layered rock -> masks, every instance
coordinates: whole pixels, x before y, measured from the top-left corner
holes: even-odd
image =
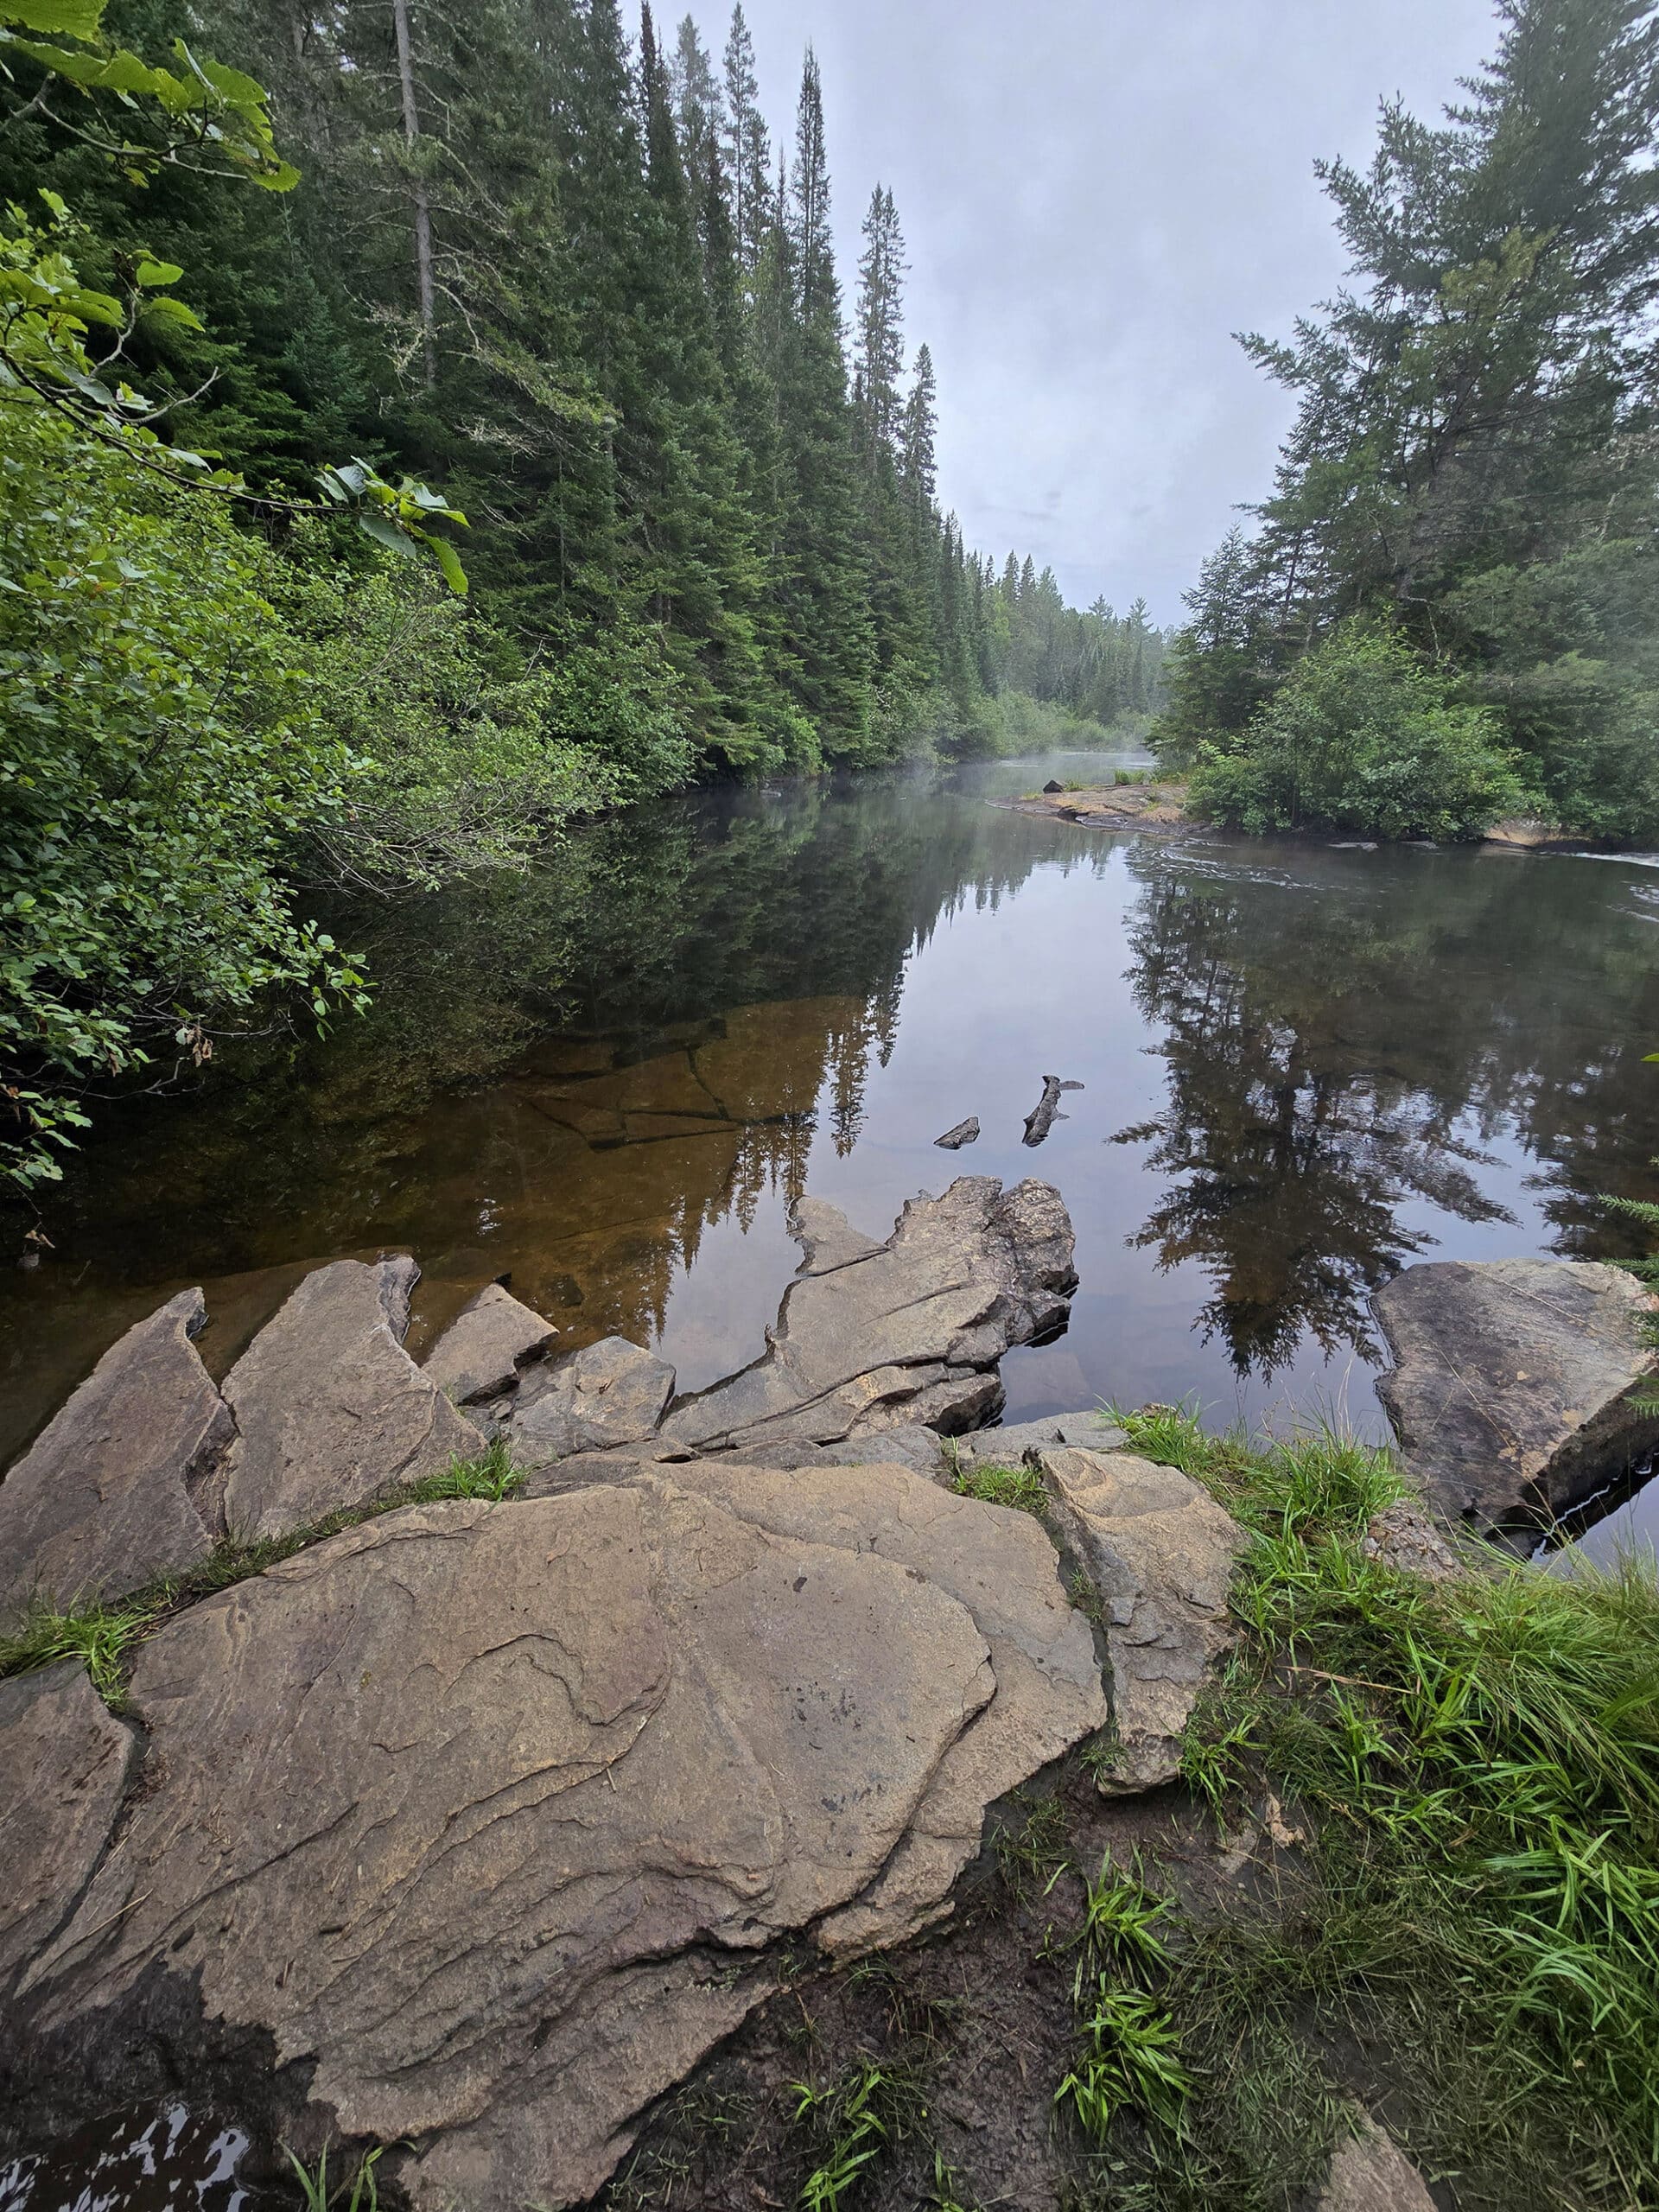
[[[887,1242],[872,1246],[833,1209],[817,1203],[796,1220],[805,1255],[803,1270],[788,1288],[763,1357],[746,1370],[675,1406],[662,1427],[664,1440],[699,1451],[731,1449],[762,1461],[776,1445],[824,1445],[896,1424],[927,1426],[948,1433],[975,1428],[994,1415],[1003,1396],[995,1365],[1010,1346],[1049,1335],[1064,1325],[1075,1279],[1071,1224],[1057,1191],[1029,1180],[1007,1192],[993,1178],[958,1178],[941,1197],[910,1200]]]
[[[1055,1446],[1038,1452],[1060,1535],[1099,1595],[1109,1660],[1116,1757],[1098,1783],[1108,1796],[1138,1791],[1174,1779],[1181,1769],[1181,1734],[1205,1685],[1236,1637],[1227,1611],[1231,1575],[1246,1539],[1236,1522],[1199,1484],[1178,1471],[1129,1454]]]
[[[518,1389],[524,1370],[545,1357],[557,1338],[557,1330],[496,1282],[480,1292],[441,1337],[423,1363],[425,1374],[454,1404],[467,1407],[500,1398]]]
[[[1498,1529],[1546,1523],[1659,1443],[1659,1415],[1631,1406],[1630,1395],[1659,1392],[1652,1376],[1656,1354],[1649,1337],[1656,1302],[1628,1271],[1599,1263],[1522,1259],[1480,1263],[1440,1262],[1408,1268],[1376,1297],[1375,1311],[1395,1363],[1376,1385],[1398,1439],[1404,1466],[1442,1512]]]
[[[420,1272],[412,1258],[395,1257],[374,1263],[340,1261],[308,1275],[229,1372],[222,1387],[238,1432],[226,1462],[225,1517],[231,1532],[243,1539],[276,1536],[434,1473],[480,1448],[480,1434],[404,1350],[410,1293]]]
[[[188,1568],[209,1552],[220,1529],[218,1498],[219,1465],[234,1433],[231,1416],[192,1342],[206,1320],[202,1293],[194,1288],[179,1294],[111,1346],[0,1486],[0,1618],[18,1612],[35,1596],[60,1605],[126,1592],[158,1575]]]
[[[1066,1605],[1052,1548],[1028,1518],[957,1498],[898,1466],[784,1476],[717,1460],[499,1507],[469,1502],[395,1510],[191,1608],[140,1649],[130,1682],[153,1776],[68,1924],[24,1976],[15,2015],[36,2046],[93,2051],[196,2005],[218,2037],[251,2031],[307,2106],[296,2139],[337,2133],[413,2144],[400,2171],[416,2206],[565,2206],[588,2197],[614,2166],[641,2112],[773,1986],[768,1946],[807,1929],[843,1951],[891,1939],[936,1916],[977,1839],[986,1802],[1096,1726],[1104,1710],[1086,1624]]]
[[[67,1918],[103,1856],[138,1754],[135,1731],[111,1717],[77,1662],[65,1662],[32,1675],[0,1681],[0,1769],[6,1783],[0,1794],[0,1999]]]
[[[524,1385],[510,1416],[513,1452],[519,1464],[533,1470],[577,1454],[602,1452],[653,1439],[673,1391],[676,1372],[671,1365],[620,1337],[608,1337],[586,1347]]]

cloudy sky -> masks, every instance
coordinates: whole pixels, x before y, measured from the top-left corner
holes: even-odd
[[[1280,334],[1338,282],[1342,264],[1311,165],[1323,154],[1369,155],[1378,96],[1395,92],[1431,115],[1494,43],[1490,0],[745,0],[772,128],[791,133],[802,48],[810,39],[822,64],[843,277],[851,285],[861,216],[877,180],[893,190],[909,245],[909,340],[931,343],[941,378],[941,496],[960,513],[970,543],[1052,562],[1070,599],[1128,604],[1139,591],[1166,621],[1237,505],[1266,491],[1287,405],[1231,343],[1236,328]],[[692,11],[718,60],[730,0],[692,0]]]

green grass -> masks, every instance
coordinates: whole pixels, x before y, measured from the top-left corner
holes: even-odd
[[[1258,1847],[1262,1872],[1212,1915],[1177,1916],[1160,1933],[1168,1957],[1161,1977],[1109,1972],[1102,1992],[1115,2002],[1123,1985],[1154,1994],[1179,2031],[1176,2045],[1138,2048],[1146,2066],[1172,2055],[1193,2088],[1178,2104],[1130,2095],[1140,2017],[1106,2011],[1098,2034],[1112,2063],[1098,2105],[1119,2164],[1113,2204],[1265,2212],[1317,2178],[1346,2105],[1389,2093],[1389,2117],[1427,2171],[1457,2173],[1459,2206],[1516,2212],[1647,2206],[1659,2198],[1659,1587],[1637,1572],[1561,1580],[1494,1555],[1453,1585],[1432,1587],[1364,1555],[1366,1522],[1401,1492],[1389,1458],[1328,1432],[1275,1444],[1205,1435],[1190,1413],[1158,1408],[1119,1417],[1135,1446],[1210,1484],[1252,1535],[1233,1601],[1244,1633],[1236,1661],[1188,1729],[1186,1778],[1235,1827],[1271,1791],[1303,1841],[1287,1854]]]
[[[325,2145],[314,2166],[308,2166],[285,2142],[281,2147],[297,2180],[303,2212],[329,2212],[344,2199],[347,2212],[378,2212],[378,2184],[374,2169],[384,2154],[385,2145],[377,2147],[362,2157],[353,2175],[329,2190],[327,2176],[328,2149]]]
[[[986,1465],[958,1466],[950,1485],[956,1494],[1027,1513],[1041,1520],[1046,1516],[1047,1498],[1041,1476],[1034,1468],[1024,1465],[1015,1468]]]
[[[71,1656],[85,1662],[94,1689],[116,1711],[124,1707],[132,1649],[143,1638],[185,1605],[256,1575],[329,1536],[407,1505],[458,1499],[504,1500],[523,1483],[523,1471],[513,1465],[505,1440],[497,1438],[475,1457],[453,1459],[444,1471],[276,1538],[225,1541],[190,1570],[161,1579],[117,1601],[78,1605],[62,1611],[43,1604],[33,1604],[13,1629],[0,1636],[0,1678],[26,1673]]]
[[[819,2148],[797,2200],[804,2212],[839,2212],[893,2144],[903,2139],[925,2113],[914,2071],[902,2063],[881,2065],[868,2060],[853,2065],[823,2088],[804,2080],[791,2085],[797,2099],[793,2122],[816,2138]]]

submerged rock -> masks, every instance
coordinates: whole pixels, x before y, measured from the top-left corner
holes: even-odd
[[[5,1996],[16,1979],[68,1918],[105,1849],[139,1754],[136,1732],[111,1715],[92,1688],[83,1667],[73,1661],[0,1683],[0,1772],[5,1778],[0,1807],[0,1997]]]
[[[308,2142],[329,2132],[413,2145],[389,2158],[420,2211],[462,2201],[480,2212],[585,2201],[624,2154],[642,2111],[777,1985],[773,1942],[812,1929],[842,1952],[892,1940],[937,1916],[978,1838],[986,1803],[1094,1727],[1105,1711],[1086,1623],[1066,1604],[1052,1547],[1030,1518],[951,1497],[900,1467],[779,1474],[720,1460],[530,1501],[404,1508],[333,1538],[179,1616],[139,1650],[130,1685],[154,1777],[67,1926],[25,1975],[10,2029],[42,2066],[65,2055],[103,2081],[157,2037],[187,2072],[195,2044],[241,2037]]]
[[[1065,1321],[1075,1281],[1072,1225],[1057,1191],[1028,1180],[1005,1193],[996,1179],[961,1177],[940,1197],[910,1200],[887,1243],[871,1246],[832,1209],[817,1204],[810,1220],[798,1209],[807,1265],[788,1288],[764,1357],[747,1370],[675,1406],[663,1425],[663,1437],[697,1450],[732,1448],[762,1462],[773,1444],[827,1444],[899,1423],[953,1431],[974,1428],[993,1415],[1002,1401],[995,1366],[1009,1346],[1054,1333]]]
[[[673,1390],[676,1371],[668,1363],[619,1337],[608,1337],[586,1347],[524,1385],[510,1424],[514,1456],[531,1469],[575,1454],[602,1452],[641,1442],[653,1437]]]
[[[1378,1293],[1374,1309],[1396,1364],[1376,1384],[1408,1472],[1440,1510],[1498,1530],[1547,1522],[1659,1443],[1659,1414],[1641,1412],[1628,1402],[1631,1392],[1658,1394],[1649,1332],[1659,1305],[1628,1271],[1601,1263],[1518,1259],[1481,1263],[1441,1262],[1410,1267]]]
[[[1205,1490],[1179,1471],[1126,1453],[1054,1446],[1039,1452],[1059,1533],[1099,1595],[1110,1663],[1112,1715],[1118,1746],[1116,1762],[1099,1777],[1103,1795],[1128,1794],[1173,1780],[1181,1769],[1181,1736],[1201,1689],[1236,1637],[1228,1611],[1229,1589],[1244,1534]]]
[[[496,1282],[481,1290],[443,1334],[423,1363],[425,1374],[458,1406],[494,1399],[518,1388],[522,1370],[546,1355],[559,1332]]]
[[[130,1330],[109,1350],[0,1485],[0,1617],[18,1612],[35,1596],[60,1604],[130,1592],[156,1575],[188,1567],[206,1555],[222,1530],[217,1491],[219,1462],[233,1435],[232,1419],[191,1341],[207,1319],[202,1292],[183,1291]]]
[[[442,1471],[454,1457],[477,1452],[481,1437],[404,1350],[410,1291],[420,1273],[413,1259],[399,1256],[371,1264],[340,1260],[308,1275],[232,1369],[222,1387],[239,1432],[226,1461],[225,1512],[229,1529],[244,1539],[280,1535],[343,1508],[359,1506],[391,1489]]]

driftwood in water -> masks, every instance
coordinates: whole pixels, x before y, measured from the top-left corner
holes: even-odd
[[[1047,1136],[1055,1120],[1066,1117],[1058,1114],[1058,1101],[1063,1091],[1084,1089],[1081,1082],[1065,1081],[1050,1075],[1043,1077],[1044,1090],[1039,1105],[1026,1120],[1023,1143],[1029,1147],[1040,1145]]]
[[[955,1151],[976,1141],[980,1135],[980,1124],[976,1117],[970,1116],[959,1123],[934,1141],[937,1147]]]

